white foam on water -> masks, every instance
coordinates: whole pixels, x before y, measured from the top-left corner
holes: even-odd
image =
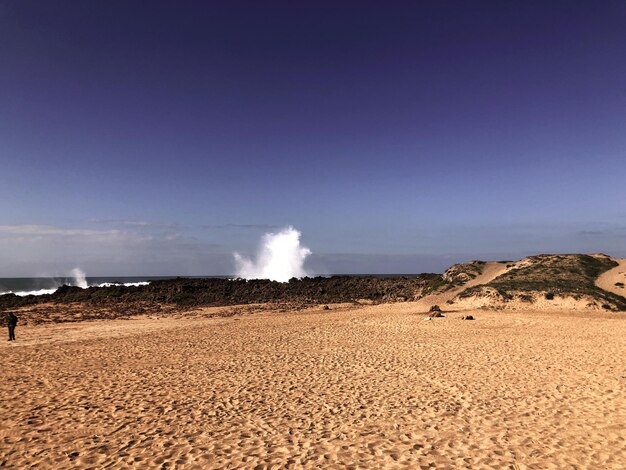
[[[127,287],[136,286],[145,286],[150,284],[150,281],[144,281],[123,283],[119,282],[106,282],[89,286],[85,272],[78,267],[71,270],[71,274],[72,280],[70,285],[85,289],[89,287],[102,287],[123,286]],[[0,295],[10,294],[14,294],[18,296],[25,296],[34,295],[36,296],[48,294],[52,294],[58,290],[58,289],[64,283],[58,282],[57,285],[51,288],[41,289],[29,291],[20,291],[14,292],[12,291],[0,292]]]
[[[55,292],[58,288],[56,286],[55,288],[47,289],[43,289],[32,291],[21,291],[15,292],[9,291],[0,293],[0,295],[10,294],[12,293],[18,296],[38,295],[51,294]]]
[[[142,281],[138,282],[121,283],[115,282],[107,282],[96,285],[96,287],[111,287],[116,286],[133,287],[146,286],[150,284],[150,281]]]

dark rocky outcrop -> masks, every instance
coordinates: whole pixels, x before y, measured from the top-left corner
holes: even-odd
[[[147,304],[166,304],[190,307],[201,306],[215,306],[275,302],[294,302],[320,304],[351,302],[359,300],[368,300],[374,302],[399,302],[419,299],[442,284],[441,275],[435,274],[424,274],[417,277],[405,277],[341,276],[292,279],[287,283],[264,280],[237,280],[209,278],[200,279],[184,278],[154,281],[145,286],[128,286],[92,287],[85,289],[72,286],[63,286],[52,294],[21,297],[11,294],[0,296],[0,309],[12,308],[47,303],[73,303],[80,302],[103,306],[138,303]]]

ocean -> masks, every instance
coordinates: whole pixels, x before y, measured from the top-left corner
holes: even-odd
[[[56,291],[60,286],[65,285],[78,286],[84,288],[95,286],[102,287],[112,285],[139,286],[149,284],[152,280],[171,279],[176,276],[147,276],[117,277],[88,277],[76,276],[74,277],[43,277],[21,278],[0,278],[0,295],[11,293],[22,296],[50,294]]]

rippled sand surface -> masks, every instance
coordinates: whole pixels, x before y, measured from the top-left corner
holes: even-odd
[[[461,321],[460,313],[426,322],[418,304],[404,304],[286,313],[266,312],[230,318],[150,318],[17,328],[18,342],[1,344],[2,378],[0,382],[0,466],[19,469],[37,463],[43,468],[400,468],[626,468],[626,315],[513,312],[474,312],[476,321]]]

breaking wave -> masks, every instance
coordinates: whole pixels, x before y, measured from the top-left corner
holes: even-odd
[[[13,293],[14,294],[20,296],[36,295],[36,296],[40,295],[51,294],[55,292],[58,288],[58,287],[54,288],[48,289],[43,289],[32,291],[21,291],[15,292],[9,291],[5,292],[1,292],[0,295],[9,294]]]
[[[136,287],[149,285],[150,281],[121,282],[112,280],[104,282],[100,281],[89,282],[84,271],[79,268],[75,268],[71,270],[71,276],[66,278],[52,278],[44,282],[49,285],[45,287],[38,286],[33,280],[29,283],[36,288],[26,289],[14,289],[2,290],[0,287],[0,295],[10,294],[14,294],[18,296],[27,296],[32,295],[37,296],[49,294],[53,294],[63,285],[75,286],[84,289],[91,287],[111,287],[115,286]],[[27,280],[22,282],[29,282]]]
[[[126,283],[112,282],[106,282],[98,284],[95,284],[89,287],[111,287],[115,286],[134,287],[145,286],[150,284],[150,281],[142,281],[140,282],[130,282]]]

